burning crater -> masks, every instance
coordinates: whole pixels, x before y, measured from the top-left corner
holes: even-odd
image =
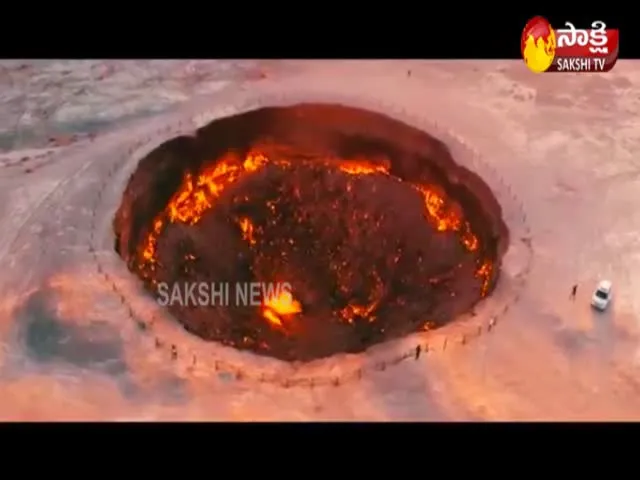
[[[341,352],[358,352],[384,340],[447,324],[491,292],[498,278],[500,261],[508,243],[508,233],[494,195],[477,175],[457,165],[443,143],[423,132],[378,113],[338,105],[302,104],[296,106],[264,108],[217,120],[198,130],[196,137],[179,137],[166,142],[142,160],[130,179],[114,221],[116,251],[156,297],[160,285],[168,285],[173,300],[167,307],[184,328],[201,338],[287,360],[307,361]],[[211,289],[204,305],[184,304],[188,285],[231,285],[229,298],[214,300]],[[256,306],[239,301],[235,286],[251,282],[275,286]],[[291,291],[278,287],[288,283]]]

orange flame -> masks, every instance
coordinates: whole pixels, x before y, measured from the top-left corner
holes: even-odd
[[[385,166],[381,165],[377,165],[364,161],[344,160],[339,163],[338,168],[342,171],[348,174],[355,175],[361,175],[382,174],[389,175],[389,169]]]
[[[252,173],[266,164],[267,158],[261,155],[248,155],[242,163],[235,155],[231,154],[224,159],[200,174],[194,183],[191,173],[187,175],[183,186],[170,201],[168,207],[169,218],[172,223],[178,222],[192,225],[197,223],[205,212],[212,208],[214,202],[228,186],[237,181],[243,173]]]
[[[302,305],[296,300],[295,300],[292,293],[288,291],[282,291],[282,292],[265,300],[262,307],[262,313],[264,318],[273,325],[279,327],[283,327],[283,320],[302,311]]]
[[[234,183],[245,173],[252,173],[267,164],[267,158],[262,154],[249,154],[242,162],[234,153],[229,153],[212,167],[206,169],[194,179],[192,173],[187,173],[182,184],[176,193],[171,198],[165,210],[165,215],[154,220],[153,227],[146,239],[142,251],[142,257],[149,266],[155,263],[157,240],[165,224],[164,217],[168,218],[170,223],[181,223],[193,225],[199,222],[205,212],[213,207],[214,203],[228,186]]]

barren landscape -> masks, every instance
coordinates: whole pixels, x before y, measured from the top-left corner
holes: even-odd
[[[521,61],[415,61],[0,61],[0,209],[0,420],[15,420],[274,420],[295,421],[324,420],[640,420],[640,183],[640,61],[620,61],[609,74],[531,74]],[[498,287],[474,311],[443,327],[378,345],[358,354],[344,354],[299,365],[200,340],[183,329],[145,293],[114,250],[112,222],[130,176],[142,158],[161,143],[180,134],[189,135],[212,120],[266,106],[285,106],[311,102],[340,104],[375,111],[424,130],[448,144],[457,163],[475,172],[490,186],[501,205],[511,238]],[[615,294],[610,308],[601,314],[591,309],[588,301],[600,279],[612,280]],[[577,299],[569,298],[573,284],[578,284]]]

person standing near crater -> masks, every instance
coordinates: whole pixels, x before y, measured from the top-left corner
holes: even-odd
[[[575,300],[577,292],[578,285],[576,284],[574,284],[571,290],[571,292],[570,297],[572,301],[576,301]]]

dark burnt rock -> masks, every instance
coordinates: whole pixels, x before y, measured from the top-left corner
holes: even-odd
[[[169,224],[159,236],[154,281],[172,284],[183,282],[289,282],[304,311],[286,324],[286,331],[269,326],[256,308],[239,306],[169,307],[176,318],[191,332],[205,338],[289,360],[308,360],[341,352],[358,352],[377,342],[421,329],[427,321],[440,327],[473,306],[480,299],[481,281],[474,275],[481,259],[494,261],[492,287],[497,278],[501,258],[507,247],[508,235],[497,200],[479,177],[454,163],[446,147],[435,138],[381,115],[340,106],[322,105],[302,105],[285,108],[267,108],[213,122],[199,131],[197,138],[177,137],[144,158],[131,178],[114,221],[116,248],[134,273],[141,269],[138,251],[155,217],[163,210],[187,171],[195,172],[231,149],[243,154],[253,147],[271,158],[285,157],[294,161],[291,169],[270,165],[228,188],[196,226]],[[423,198],[409,182],[436,185],[460,206],[482,246],[477,252],[468,252],[461,244],[458,234],[437,232],[432,224],[425,220]],[[327,158],[348,158],[363,157],[373,162],[390,164],[392,174],[406,181],[382,175],[354,176],[319,164]],[[238,220],[249,217],[254,225],[254,246],[243,239]],[[344,317],[345,307],[377,305],[369,315]]]

